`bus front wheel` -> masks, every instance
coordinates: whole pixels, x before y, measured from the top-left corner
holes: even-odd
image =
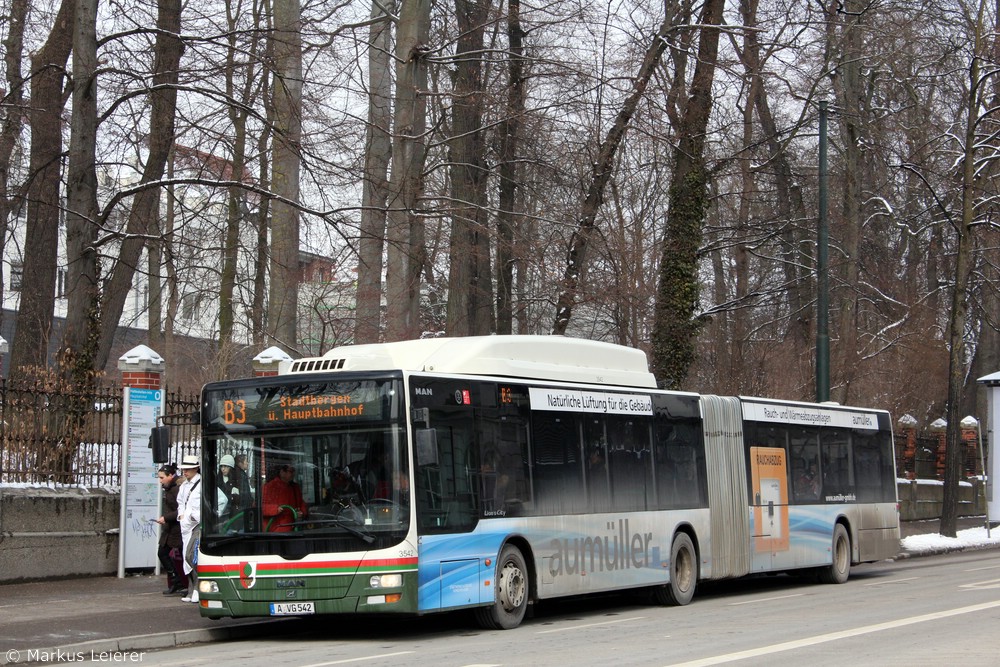
[[[513,629],[520,625],[525,615],[528,601],[528,575],[525,560],[519,548],[507,544],[502,550],[498,560],[495,575],[494,591],[495,599],[492,605],[475,609],[476,618],[481,627],[488,629]]]
[[[688,605],[693,598],[698,580],[698,564],[696,552],[690,536],[685,533],[679,533],[674,539],[671,550],[670,569],[670,582],[654,589],[654,596],[657,603],[665,605],[676,606]]]
[[[851,564],[851,543],[846,529],[843,524],[837,523],[834,529],[832,544],[832,564],[819,570],[819,582],[831,584],[842,584],[848,580]]]

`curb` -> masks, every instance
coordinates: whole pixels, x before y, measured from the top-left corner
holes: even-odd
[[[950,547],[945,546],[938,548],[916,552],[909,552],[905,551],[901,552],[897,555],[896,560],[901,560],[940,555],[949,553],[994,550],[1000,548],[998,545],[984,544],[982,545],[973,545]]]
[[[254,622],[216,628],[193,629],[95,640],[51,648],[23,649],[11,649],[0,655],[0,666],[26,665],[48,663],[108,659],[129,660],[128,654],[140,654],[145,651],[169,648],[189,644],[238,639],[265,634],[264,628],[279,628],[288,622],[271,620],[264,622]]]

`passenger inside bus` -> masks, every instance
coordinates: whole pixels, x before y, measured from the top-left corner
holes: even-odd
[[[797,476],[794,485],[794,491],[796,498],[803,500],[814,500],[819,498],[819,479],[816,468],[815,461],[807,464],[803,463],[798,467]]]
[[[508,474],[499,470],[499,455],[495,449],[490,449],[484,454],[480,469],[482,504],[482,511],[487,512],[495,512],[504,507],[506,501],[507,489],[510,479]]]
[[[294,528],[294,522],[302,520],[308,516],[308,509],[304,501],[301,488],[298,483],[294,481],[295,467],[289,464],[279,464],[274,476],[263,488],[262,512],[266,530],[270,532],[291,532]]]
[[[350,475],[359,481],[364,499],[372,498],[380,484],[388,484],[389,478],[388,452],[383,442],[379,440],[370,444],[364,457],[351,462],[348,467]]]
[[[379,482],[373,496],[375,499],[388,500],[404,505],[408,504],[409,498],[409,478],[405,471],[401,470],[397,470],[391,475],[392,483],[386,482]]]

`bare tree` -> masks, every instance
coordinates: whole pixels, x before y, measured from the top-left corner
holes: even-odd
[[[507,5],[508,72],[505,116],[500,125],[499,167],[496,262],[496,333],[501,334],[513,334],[514,312],[513,285],[516,256],[514,250],[517,231],[518,186],[522,169],[518,168],[518,153],[521,147],[522,119],[525,113],[526,93],[524,43],[525,34],[521,24],[520,0],[508,0]]]
[[[63,374],[84,386],[88,386],[92,377],[93,358],[96,351],[98,328],[98,261],[96,248],[98,207],[96,170],[97,110],[97,44],[96,31],[98,0],[77,0],[73,46],[73,101],[67,185],[66,243],[68,261],[66,282],[67,314],[62,349]]]
[[[228,193],[219,298],[219,347],[226,348],[234,345],[235,301],[241,233],[250,214],[249,198],[243,186],[247,185],[248,146],[252,141],[248,128],[248,121],[252,114],[257,90],[260,86],[262,52],[265,41],[262,28],[262,5],[251,1],[251,30],[241,30],[240,22],[246,15],[241,3],[236,5],[226,4],[228,26],[225,71],[226,98],[232,102],[226,106],[232,131],[231,175]],[[224,377],[229,375],[229,369],[221,368]]]
[[[998,76],[995,66],[983,68],[983,63],[997,50],[993,41],[1000,38],[987,23],[985,5],[981,3],[976,10],[970,11],[971,51],[969,55],[966,110],[962,143],[960,182],[961,192],[959,213],[951,223],[957,238],[954,283],[947,335],[949,351],[947,430],[943,500],[940,526],[942,535],[956,537],[959,502],[959,484],[962,470],[961,411],[967,364],[966,332],[969,308],[969,288],[972,274],[975,227],[980,224],[989,198],[985,200],[980,175],[985,168],[979,161],[996,161],[996,146],[990,147],[991,139],[982,135],[984,122],[988,120],[986,105],[990,98],[991,79]],[[987,147],[991,148],[989,157],[983,158],[982,154]]]
[[[722,0],[706,0],[698,23],[701,27],[697,62],[690,86],[690,92],[682,107],[677,146],[674,152],[674,168],[669,195],[669,208],[664,239],[652,342],[652,367],[660,383],[667,387],[677,388],[683,384],[694,358],[694,343],[700,324],[695,318],[699,294],[697,264],[703,224],[708,205],[708,173],[704,156],[705,134],[712,106],[711,92],[716,64],[723,5]]]
[[[424,223],[419,210],[419,200],[423,191],[424,139],[426,122],[427,58],[430,17],[430,0],[402,0],[396,42],[396,91],[394,109],[392,166],[389,189],[387,228],[387,274],[386,278],[387,308],[386,340],[400,340],[418,337],[421,331],[419,306],[421,277],[424,267]]]
[[[255,252],[253,256],[252,277],[252,291],[250,313],[250,325],[254,346],[259,347],[264,345],[266,338],[265,334],[267,318],[267,267],[270,250],[269,239],[270,199],[265,197],[260,203],[255,216],[251,217],[256,235]],[[275,106],[269,102],[271,95],[271,77],[262,76],[260,98],[264,100],[265,122],[257,140],[257,154],[262,156],[258,163],[257,182],[262,191],[268,191],[271,181],[271,172],[268,160],[263,158],[267,153],[267,148],[273,135]],[[265,40],[265,60],[273,61],[273,40]]]
[[[17,192],[12,192],[11,174],[15,147],[22,132],[24,85],[21,62],[23,57],[25,20],[28,12],[28,0],[12,0],[7,18],[7,35],[3,42],[4,61],[7,89],[1,92],[0,111],[2,119],[0,123],[0,257],[6,256],[7,236],[11,216],[23,203],[23,194],[16,187]],[[0,270],[0,299],[3,295],[2,269]]]
[[[839,239],[839,260],[836,265],[840,286],[834,292],[839,302],[838,325],[838,342],[833,351],[833,368],[837,369],[830,395],[833,400],[847,404],[852,400],[851,387],[858,368],[858,332],[857,311],[858,307],[859,253],[862,223],[863,113],[861,102],[864,96],[861,68],[862,62],[863,0],[848,0],[842,9],[832,3],[827,10],[832,13],[827,24],[832,34],[839,25],[839,35],[831,34],[832,50],[836,55],[837,61],[831,69],[839,110],[836,116],[840,124],[841,141],[839,145],[843,155],[843,178],[842,209]]]
[[[181,0],[159,0],[154,57],[153,88],[148,92],[151,105],[150,126],[156,130],[150,133],[148,143],[148,156],[141,178],[141,183],[150,185],[135,196],[128,218],[118,257],[101,298],[100,315],[100,336],[94,363],[94,369],[103,369],[107,363],[126,300],[153,218],[159,215],[160,189],[153,185],[162,178],[174,140],[175,117],[179,64],[184,48],[180,35],[181,17]]]
[[[597,213],[604,199],[604,189],[611,176],[616,153],[625,135],[628,125],[638,106],[666,48],[668,34],[675,28],[667,18],[662,23],[650,42],[638,71],[632,83],[632,91],[624,103],[602,144],[593,166],[593,175],[580,212],[579,222],[570,244],[558,299],[552,333],[558,335],[565,333],[573,312],[579,285],[587,268],[587,251],[593,231]]]
[[[11,350],[11,377],[30,369],[46,366],[53,314],[56,273],[56,256],[61,198],[62,111],[64,106],[63,87],[66,65],[72,46],[72,36],[76,6],[75,0],[63,0],[48,38],[32,59],[29,122],[31,132],[30,183],[27,192],[27,213],[25,247],[32,250],[24,256],[21,295],[17,319],[17,331]]]
[[[389,15],[395,11],[395,3],[373,0],[368,40],[368,74],[369,78],[368,123],[366,127],[365,160],[360,231],[358,246],[358,282],[356,316],[354,339],[359,343],[378,342],[381,330],[382,275],[385,246],[388,171],[392,148],[391,137],[391,26]]]
[[[484,159],[485,144],[482,123],[485,98],[482,65],[485,23],[491,4],[489,0],[454,0],[459,34],[455,59],[450,147],[451,219],[450,262],[447,316],[447,333],[454,336],[487,334],[493,330],[493,295],[490,256],[491,245],[487,219],[487,169]]]
[[[296,206],[299,200],[299,179],[302,133],[302,53],[300,8],[298,0],[274,0],[273,48],[275,65],[273,94],[275,128],[272,152],[272,189],[277,198],[272,203],[270,281],[268,316],[268,331],[273,340],[287,351],[295,351],[297,340],[299,266],[299,212]]]

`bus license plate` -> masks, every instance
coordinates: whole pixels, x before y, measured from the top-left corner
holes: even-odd
[[[270,603],[270,615],[290,615],[311,614],[315,613],[315,609],[314,602],[292,602],[288,603]]]

